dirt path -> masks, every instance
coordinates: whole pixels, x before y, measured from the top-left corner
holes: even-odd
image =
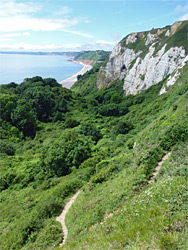
[[[155,177],[158,173],[161,167],[165,160],[169,159],[168,158],[171,154],[171,152],[170,152],[165,155],[163,157],[160,162],[159,162],[152,175],[152,176],[148,182],[148,184],[150,184],[154,182],[156,180],[154,179]],[[95,228],[98,224],[103,223],[109,218],[114,216],[113,215],[119,212],[120,211],[119,209],[105,216],[103,220],[101,222],[97,223],[94,225],[90,227],[90,229]]]
[[[63,239],[62,243],[58,244],[61,246],[65,244],[68,234],[68,230],[65,223],[65,217],[68,211],[74,202],[81,191],[79,191],[68,201],[70,202],[67,202],[61,214],[57,217],[56,216],[56,220],[60,222],[62,226],[63,234]]]
[[[171,152],[167,153],[165,156],[164,155],[162,159],[158,164],[154,171],[152,176],[148,182],[150,184],[154,182],[156,180],[154,179],[155,177],[158,173],[162,165],[167,158],[168,160],[169,155],[170,157]]]
[[[68,211],[76,199],[78,195],[79,195],[81,191],[79,190],[67,203],[64,208],[62,212],[56,219],[58,221],[62,224],[63,235],[63,239],[62,243],[58,244],[61,246],[65,244],[68,234],[68,230],[65,223],[65,217]],[[149,185],[155,181],[155,177],[158,173],[162,165],[166,159],[170,156],[171,152],[169,152],[164,156],[158,164],[154,171],[152,176],[148,182]],[[104,222],[109,218],[113,216],[113,215],[119,211],[120,210],[117,210],[112,213],[111,213],[104,218],[102,222]],[[98,223],[94,225],[90,228],[96,227]]]

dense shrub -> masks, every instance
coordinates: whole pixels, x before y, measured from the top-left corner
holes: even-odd
[[[164,136],[161,138],[160,143],[161,147],[166,150],[168,150],[174,145],[181,141],[186,141],[184,140],[188,139],[188,123],[185,121],[184,123],[180,123],[175,125],[167,130]]]
[[[25,90],[22,96],[22,98],[26,99],[31,105],[39,121],[45,121],[43,122],[49,121],[49,117],[50,117],[54,107],[55,107],[55,96],[54,94],[48,86],[44,87],[40,86],[38,87],[32,87]]]
[[[116,92],[117,93],[114,93],[111,97],[110,102],[113,103],[120,103],[122,98],[121,98],[120,94]]]
[[[0,116],[2,120],[10,122],[11,120],[11,114],[15,108],[16,106],[17,99],[16,96],[8,94],[0,94]]]
[[[0,153],[4,153],[11,156],[14,155],[15,151],[15,149],[14,144],[8,141],[2,140],[0,142]]]
[[[16,174],[12,172],[10,173],[11,172],[7,172],[5,175],[1,175],[0,178],[0,189],[1,191],[6,189],[12,184],[14,179],[16,176]]]
[[[115,135],[122,134],[127,134],[132,128],[133,130],[133,126],[130,122],[126,121],[119,121],[117,125],[114,127],[113,131]]]
[[[61,242],[63,237],[62,236],[62,229],[60,224],[53,219],[50,219],[45,223],[45,227],[41,229],[37,238],[34,243],[30,248],[28,246],[28,249],[34,248],[32,249],[47,249],[51,246],[57,245]]]
[[[79,125],[80,123],[76,120],[71,118],[67,118],[64,124],[65,128],[73,128]]]
[[[32,108],[29,103],[25,100],[20,99],[17,103],[17,105],[13,112],[12,111],[11,116],[12,124],[16,127],[21,131],[23,132],[24,136],[29,136],[33,137],[35,135],[36,129],[36,117],[32,110]]]
[[[49,85],[51,87],[58,87],[59,85],[56,80],[57,79],[50,78],[47,78],[43,79],[45,85]]]
[[[117,172],[118,172],[118,166],[116,165],[113,165],[109,166],[109,167],[102,170],[91,178],[91,182],[94,183],[101,183],[109,179],[109,177],[113,175]]]
[[[90,156],[91,151],[90,147],[90,143],[87,139],[80,135],[75,133],[68,133],[60,142],[52,144],[52,145],[47,147],[42,150],[41,163],[41,168],[46,172],[48,176],[56,176],[54,175],[61,176],[66,175],[71,172],[71,167],[76,166],[74,167],[79,167],[80,164],[86,159]]]
[[[92,141],[93,139],[96,143],[100,138],[101,140],[102,136],[99,129],[98,129],[93,125],[89,123],[85,123],[81,124],[79,131],[81,135],[82,134],[86,136],[90,136],[92,137]]]
[[[98,113],[104,116],[120,116],[124,115],[128,113],[128,109],[126,105],[119,103],[121,104],[117,104],[111,103],[113,104],[108,104],[100,106],[98,109]]]
[[[119,110],[117,105],[115,104],[106,104],[108,105],[104,105],[100,107],[99,106],[98,113],[104,116],[118,116],[119,114]]]
[[[142,153],[139,157],[137,161],[138,165],[140,165],[143,169],[146,176],[146,177],[150,177],[152,174],[154,169],[157,165],[158,163],[161,159],[164,154],[164,151],[159,147],[152,147]]]

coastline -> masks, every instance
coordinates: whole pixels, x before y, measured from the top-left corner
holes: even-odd
[[[66,89],[70,89],[77,80],[77,76],[79,75],[83,75],[84,74],[92,68],[92,66],[90,65],[84,64],[84,63],[80,61],[76,61],[72,60],[73,63],[78,63],[84,66],[83,67],[78,73],[77,73],[69,78],[66,79],[60,82],[61,86],[62,84],[62,87],[68,88]]]

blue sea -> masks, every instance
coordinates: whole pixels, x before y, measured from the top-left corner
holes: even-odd
[[[5,84],[13,82],[20,84],[24,79],[36,76],[40,76],[44,78],[55,78],[59,83],[75,74],[81,70],[83,66],[77,63],[71,62],[69,58],[64,56],[40,55],[15,54],[0,54],[0,84]]]

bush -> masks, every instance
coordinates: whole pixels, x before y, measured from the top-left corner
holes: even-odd
[[[15,173],[11,173],[7,172],[3,177],[1,174],[0,181],[0,189],[1,191],[6,189],[12,184],[15,177],[16,177]]]
[[[121,98],[120,94],[116,92],[117,93],[114,93],[111,97],[110,102],[112,103],[116,103],[116,104],[121,102]]]
[[[133,130],[133,126],[132,123],[131,123],[127,121],[119,121],[119,123],[114,127],[113,131],[115,135],[122,134],[127,134],[132,128]]]
[[[29,136],[34,137],[36,130],[36,118],[29,103],[25,100],[20,99],[17,103],[17,105],[13,112],[12,111],[11,116],[12,124],[16,127],[22,132],[23,132],[24,136]]]
[[[188,126],[186,121],[183,123],[174,125],[174,126],[168,129],[163,137],[161,138],[160,143],[161,147],[165,150],[169,150],[172,146],[180,142],[181,141],[186,141],[184,140],[188,139]]]
[[[118,172],[118,166],[116,165],[113,165],[109,166],[110,167],[103,169],[105,170],[101,170],[101,172],[97,173],[95,176],[91,177],[91,182],[94,183],[101,183],[109,179],[109,177],[113,174],[114,176],[114,173]]]
[[[15,149],[14,144],[8,141],[1,140],[0,143],[0,153],[4,153],[8,155],[13,156],[15,152]]]
[[[158,163],[162,158],[163,154],[164,156],[164,152],[161,148],[157,147],[153,147],[143,152],[140,156],[137,162],[139,166],[140,165],[142,167],[147,178],[151,176],[154,170]]]
[[[78,168],[80,164],[90,156],[91,152],[90,146],[90,142],[80,135],[75,133],[68,133],[60,142],[52,144],[52,145],[47,147],[43,149],[41,159],[41,168],[46,172],[48,176],[62,176],[66,175],[71,172],[70,171],[71,167],[76,166],[74,167]]]
[[[32,246],[32,248],[37,249],[47,249],[48,247],[56,245],[61,242],[62,238],[62,229],[60,223],[59,223],[54,220],[51,219],[46,222],[46,226],[40,230],[39,234],[37,238]]]
[[[104,105],[98,108],[98,113],[104,116],[118,116],[119,114],[119,109],[117,105],[115,104],[106,104],[108,105]]]
[[[101,140],[102,136],[99,129],[98,129],[93,125],[89,123],[85,123],[81,124],[79,131],[81,135],[82,134],[86,136],[90,136],[92,137],[92,141],[93,139],[96,143],[100,138]]]
[[[73,128],[79,125],[80,123],[76,120],[70,118],[66,119],[66,120],[64,124],[65,128]]]

